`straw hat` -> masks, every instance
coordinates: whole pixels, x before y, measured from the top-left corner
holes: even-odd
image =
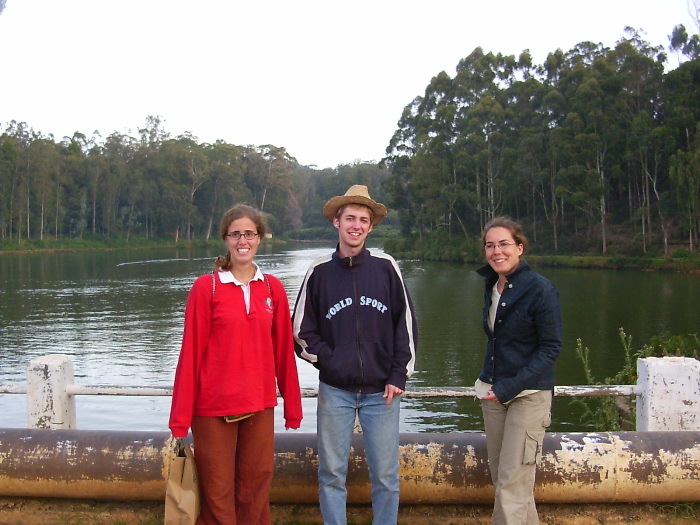
[[[324,206],[323,211],[323,215],[332,223],[339,208],[348,204],[355,204],[369,207],[373,212],[373,220],[372,224],[376,225],[383,221],[387,214],[387,210],[384,205],[373,200],[369,195],[367,186],[363,185],[352,185],[343,196],[336,196],[328,200]]]

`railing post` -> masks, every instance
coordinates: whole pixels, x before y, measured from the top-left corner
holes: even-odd
[[[72,362],[68,356],[62,355],[48,355],[31,360],[27,367],[27,388],[28,422],[29,428],[59,429],[76,429],[75,397],[68,394],[67,387],[74,382],[74,370]]]
[[[662,358],[648,357],[637,361],[639,395],[637,409],[637,431],[700,431],[700,360],[684,357],[666,357]]]

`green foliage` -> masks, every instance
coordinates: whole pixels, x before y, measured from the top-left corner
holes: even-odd
[[[689,259],[693,257],[693,255],[689,250],[685,249],[678,249],[673,252],[672,257],[672,258],[677,259]]]
[[[140,248],[167,247],[177,245],[200,246],[221,246],[221,242],[218,237],[208,240],[200,240],[188,242],[182,241],[175,243],[172,239],[158,238],[148,238],[143,236],[119,237],[109,237],[87,235],[83,237],[55,239],[33,240],[19,242],[6,240],[0,240],[0,252],[54,250],[58,251],[65,250],[94,250],[127,248],[136,249]]]
[[[700,503],[684,502],[679,502],[675,503],[658,503],[653,505],[662,512],[669,515],[675,516],[676,518],[694,520],[693,522],[697,522],[696,520],[700,518]]]
[[[605,378],[600,382],[594,377],[590,363],[590,349],[583,345],[581,338],[577,340],[576,354],[582,363],[585,376],[589,385],[631,385],[637,383],[637,359],[651,357],[678,356],[700,359],[700,334],[676,335],[666,333],[652,337],[649,342],[641,346],[638,350],[634,350],[632,344],[632,336],[627,335],[621,327],[619,333],[623,349],[624,361],[623,367],[614,376]],[[583,408],[582,421],[600,431],[607,431],[630,430],[635,428],[636,424],[635,408],[632,400],[621,397],[602,396],[604,397],[576,398],[571,402]]]
[[[286,149],[272,145],[242,146],[220,142],[201,144],[188,134],[172,138],[163,128],[159,117],[148,117],[137,138],[115,133],[103,140],[99,134],[89,137],[79,132],[58,142],[35,132],[24,123],[9,122],[0,135],[0,240],[23,242],[45,238],[120,237],[140,236],[190,242],[215,236],[219,216],[235,202],[249,203],[268,213],[272,234],[303,239],[330,239],[322,208],[327,198],[344,193],[351,184],[367,184],[374,199],[387,204],[391,213],[385,222],[407,238],[403,253],[428,259],[454,261],[479,259],[477,238],[485,222],[495,215],[509,215],[523,224],[537,255],[565,254],[600,255],[608,259],[584,260],[581,266],[694,270],[700,265],[696,252],[700,242],[700,59],[697,55],[699,37],[677,26],[672,44],[689,59],[666,73],[663,49],[644,40],[640,32],[630,27],[613,48],[582,41],[568,51],[555,50],[538,66],[525,51],[519,57],[476,49],[458,62],[454,77],[440,71],[404,109],[382,162],[344,165],[320,170],[300,165]],[[377,230],[375,238],[392,238],[395,230]],[[669,258],[675,246],[672,264],[660,260]]]
[[[128,243],[133,236],[168,239],[172,242],[194,242],[216,237],[220,216],[235,203],[251,204],[266,213],[270,231],[278,237],[289,231],[328,226],[321,209],[330,197],[343,194],[353,184],[367,184],[374,198],[382,202],[387,198],[382,185],[389,171],[377,163],[360,163],[339,166],[334,170],[316,170],[301,166],[282,148],[269,145],[243,147],[225,143],[201,144],[188,134],[172,138],[162,128],[159,118],[149,117],[139,139],[114,133],[103,141],[97,132],[91,139],[79,133],[56,144],[53,138],[40,136],[23,123],[10,122],[0,133],[0,241],[32,248],[42,239],[62,240],[87,237],[124,238]]]
[[[543,266],[594,269],[629,269],[663,271],[670,271],[691,272],[700,270],[700,255],[690,258],[670,259],[658,257],[621,257],[558,255],[537,255],[527,254],[526,257],[529,262]]]
[[[549,55],[542,66],[533,65],[531,59],[484,52],[480,47],[459,62],[453,79],[443,72],[433,78],[423,94],[407,105],[387,151],[391,175],[387,181],[407,235],[431,235],[445,228],[455,235],[476,235],[487,220],[495,215],[508,215],[521,221],[535,244],[552,253],[593,253],[616,256],[668,255],[670,244],[686,243],[692,252],[698,246],[700,181],[697,168],[700,151],[698,136],[700,117],[700,61],[695,56],[675,70],[665,74],[662,48],[645,42],[638,31],[629,28],[613,50],[587,41],[566,52],[558,51]]]
[[[641,357],[663,357],[667,356],[686,357],[691,357],[696,359],[700,359],[700,334],[678,335],[674,335],[666,333],[661,336],[655,336],[651,338],[648,344],[644,346],[641,353]]]
[[[474,239],[465,239],[454,236],[442,229],[420,239],[418,236],[386,239],[384,243],[384,249],[396,257],[408,259],[417,259],[453,262],[472,262],[479,259],[478,241]]]

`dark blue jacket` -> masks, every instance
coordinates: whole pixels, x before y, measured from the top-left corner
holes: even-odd
[[[493,385],[493,391],[502,403],[510,401],[524,390],[553,390],[555,382],[555,362],[562,348],[563,328],[558,290],[552,282],[531,269],[523,259],[516,270],[509,275],[497,309],[493,333],[490,328],[488,318],[493,286],[498,280],[498,274],[488,265],[477,270],[478,274],[485,278],[485,303],[483,313],[483,327],[488,339],[485,359],[479,380]]]
[[[358,255],[350,258],[342,258],[337,251],[316,260],[308,270],[297,297],[293,318],[296,354],[319,368],[319,380],[334,387],[354,392],[375,393],[383,391],[387,383],[403,389],[414,367],[417,332],[413,307],[398,266],[392,256],[363,249]]]

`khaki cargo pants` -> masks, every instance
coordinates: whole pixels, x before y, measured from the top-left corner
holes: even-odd
[[[551,421],[552,391],[544,390],[513,399],[507,406],[495,401],[481,401],[487,441],[487,450],[492,480],[495,487],[495,499],[492,523],[498,525],[535,525],[539,523],[534,497],[534,489],[536,465],[540,458],[545,430]]]

